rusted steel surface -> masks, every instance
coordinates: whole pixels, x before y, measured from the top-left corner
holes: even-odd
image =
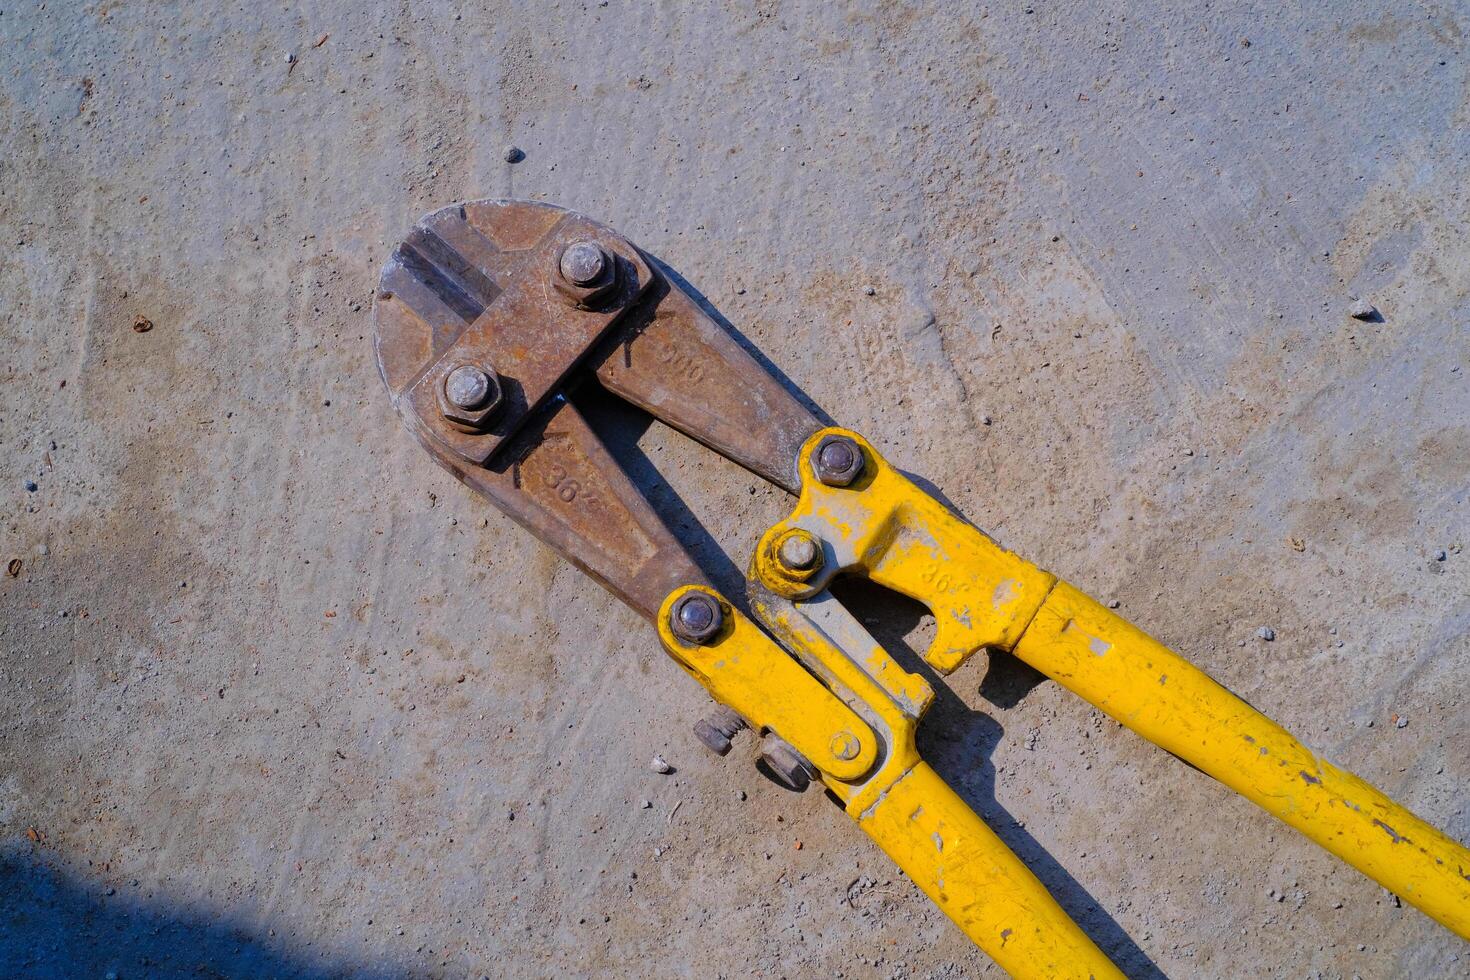
[[[383,269],[375,315],[379,370],[404,421],[434,459],[650,619],[673,587],[707,580],[566,396],[589,379],[783,488],[796,489],[796,453],[818,421],[686,292],[657,272],[648,258],[615,232],[572,211],[525,202],[474,202],[441,209],[422,219]]]
[[[647,618],[653,619],[663,598],[676,586],[688,583],[707,584],[706,577],[622,470],[576,408],[560,397],[534,418],[487,467],[448,464],[461,481],[491,499],[499,508]]]
[[[654,288],[661,291],[652,317],[640,318],[615,334],[616,346],[601,357],[595,376],[607,389],[789,492],[797,491],[796,454],[804,442],[821,424],[719,324],[686,292],[662,278]]]
[[[483,463],[543,404],[592,345],[652,282],[654,274],[637,250],[611,230],[576,213],[545,205],[521,202],[474,202],[445,208],[426,216],[395,251],[381,274],[376,312],[379,367],[401,414],[415,430],[472,463]],[[503,403],[476,424],[446,417],[443,387],[448,375],[463,364],[497,375]],[[559,262],[563,249],[576,242],[594,242],[606,250],[615,265],[611,282],[592,289],[561,281]]]

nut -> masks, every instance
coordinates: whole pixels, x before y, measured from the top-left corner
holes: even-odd
[[[818,479],[825,485],[836,487],[846,487],[853,483],[863,470],[865,464],[863,451],[854,440],[847,436],[831,435],[821,440],[812,455],[813,469]]]
[[[438,390],[441,410],[446,420],[467,431],[483,431],[503,403],[503,396],[498,377],[494,371],[472,364],[458,364],[448,372]]]
[[[676,601],[670,611],[670,628],[679,639],[698,645],[704,645],[718,634],[723,625],[723,613],[717,600],[709,594],[698,591],[691,591]]]
[[[570,244],[559,253],[553,281],[556,288],[577,306],[584,308],[592,306],[609,295],[619,283],[618,257],[598,243],[590,240],[579,240]]]

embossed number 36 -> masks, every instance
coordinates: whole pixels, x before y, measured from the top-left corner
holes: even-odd
[[[544,478],[546,485],[556,491],[557,496],[564,502],[571,503],[582,491],[582,486],[576,479],[570,478],[568,471],[563,467],[557,464],[553,464]]]

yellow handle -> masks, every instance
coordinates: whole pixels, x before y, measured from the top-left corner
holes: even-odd
[[[1013,651],[1016,656],[1065,686],[1118,721],[1241,794],[1466,939],[1470,939],[1470,851],[1360,779],[1321,760],[1279,726],[1185,660],[1069,584],[1059,582]]]
[[[919,763],[901,778],[871,807],[857,818],[860,825],[917,885],[983,950],[1016,980],[1039,978],[1119,978],[1123,976],[1060,907],[1035,876],[1005,844],[926,763]]]

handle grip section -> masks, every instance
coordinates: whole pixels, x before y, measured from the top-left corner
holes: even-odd
[[[1013,651],[1015,655],[1137,733],[1223,783],[1415,906],[1463,938],[1470,939],[1470,851],[1393,801],[1367,782],[1322,760],[1281,727],[1185,660],[1071,585],[1058,583]]]
[[[879,800],[857,817],[859,825],[890,857],[982,950],[1014,978],[1120,978],[1124,977],[1061,908],[1038,879],[928,764],[920,762],[894,783]]]

